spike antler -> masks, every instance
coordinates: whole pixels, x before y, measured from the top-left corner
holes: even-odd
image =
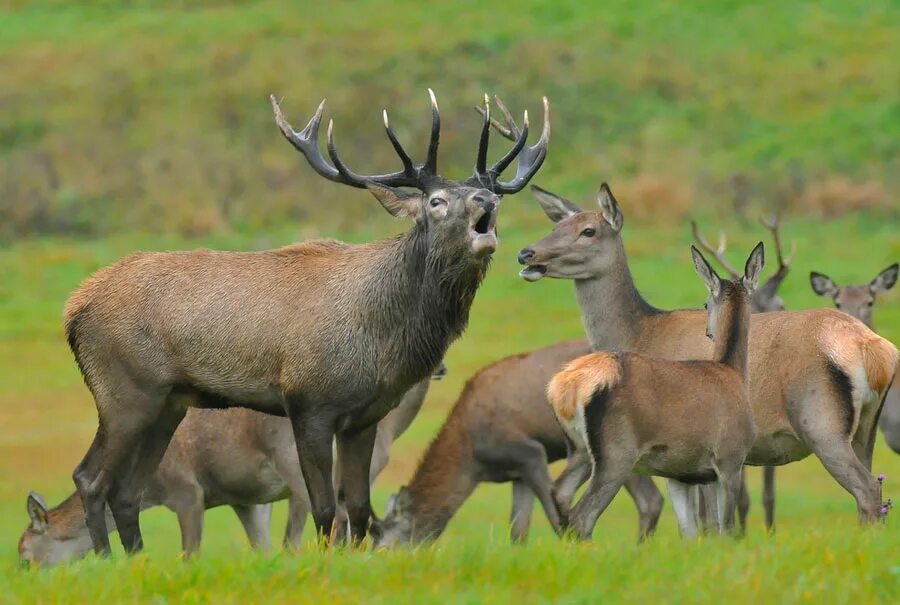
[[[269,95],[277,124],[283,135],[297,150],[301,152],[315,171],[330,181],[365,189],[367,182],[396,187],[413,187],[424,191],[438,183],[445,182],[437,173],[437,158],[441,126],[440,115],[434,91],[428,89],[431,104],[432,120],[430,139],[424,164],[416,165],[401,144],[390,126],[387,110],[383,110],[383,120],[387,136],[402,163],[402,171],[377,175],[362,175],[354,172],[341,160],[334,143],[334,121],[329,121],[327,136],[327,150],[331,163],[324,159],[318,144],[318,134],[325,103],[324,99],[304,129],[299,132],[295,131],[286,120],[274,95]],[[500,194],[517,192],[523,188],[540,167],[545,157],[549,138],[549,104],[544,98],[545,120],[542,137],[535,146],[523,149],[527,135],[527,112],[525,119],[525,127],[516,145],[491,168],[486,168],[489,133],[489,107],[485,106],[486,118],[479,144],[475,175],[465,183],[484,187]],[[519,165],[515,179],[509,182],[499,182],[496,177],[519,155]]]
[[[526,146],[529,129],[529,122],[527,110],[523,114],[523,126],[520,130],[508,109],[498,96],[494,99],[506,122],[506,127],[490,116],[489,98],[485,94],[485,106],[475,108],[484,118],[478,157],[474,175],[466,183],[486,187],[497,193],[506,194],[516,193],[522,189],[540,168],[547,154],[551,128],[549,102],[547,98],[543,96],[543,126],[540,139],[533,146]],[[486,155],[489,133],[491,126],[503,137],[514,142],[513,147],[490,168],[486,170]],[[499,176],[518,156],[518,163],[515,177],[506,183],[498,180]]]
[[[691,225],[692,233],[697,244],[703,249],[711,254],[723,268],[731,274],[732,278],[737,278],[741,274],[725,259],[724,254],[726,247],[726,236],[724,232],[720,230],[719,239],[719,243],[717,248],[713,248],[703,237],[700,233],[696,221],[692,220]]]

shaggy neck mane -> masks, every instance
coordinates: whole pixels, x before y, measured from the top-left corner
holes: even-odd
[[[373,327],[383,330],[389,344],[385,355],[394,360],[403,360],[401,364],[381,364],[382,368],[401,367],[404,374],[398,377],[402,383],[419,381],[425,378],[438,366],[451,342],[462,334],[467,324],[471,305],[489,264],[489,258],[479,259],[473,257],[465,244],[430,243],[426,224],[417,223],[410,231],[386,243],[385,253],[376,263],[373,277],[364,290]]]

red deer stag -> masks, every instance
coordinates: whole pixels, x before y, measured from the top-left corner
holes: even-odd
[[[394,497],[385,518],[373,526],[377,547],[389,547],[401,543],[415,544],[438,537],[478,484],[484,482],[512,482],[511,540],[523,542],[528,534],[535,496],[539,500],[551,525],[559,532],[562,522],[552,493],[553,484],[547,468],[549,463],[566,457],[568,448],[565,436],[546,400],[546,384],[566,362],[591,351],[584,340],[574,340],[502,359],[482,369],[470,378],[440,431],[427,450],[409,484]],[[654,530],[662,505],[661,495],[649,478],[634,476],[625,484],[639,508],[641,539]]]
[[[810,277],[811,287],[816,294],[831,298],[838,309],[860,320],[873,330],[872,312],[877,295],[893,288],[897,281],[900,264],[895,263],[882,271],[868,284],[839,286],[827,276],[816,272],[811,272]],[[879,424],[888,446],[895,452],[900,454],[900,388],[895,384],[889,391],[882,406]]]
[[[133,254],[96,273],[71,296],[64,311],[66,337],[98,407],[99,428],[92,444],[72,476],[84,503],[91,539],[98,554],[110,552],[104,511],[108,502],[127,553],[143,548],[139,524],[140,495],[188,407],[231,407],[233,402],[290,419],[318,533],[324,537],[332,528],[336,507],[332,476],[332,443],[336,438],[344,494],[353,540],[362,540],[370,518],[369,471],[377,424],[411,386],[429,376],[466,325],[471,304],[498,243],[495,227],[501,195],[519,192],[543,164],[549,140],[549,106],[544,99],[544,128],[539,142],[526,148],[527,130],[495,165],[487,167],[489,120],[484,119],[473,177],[461,182],[444,179],[437,172],[440,114],[431,90],[432,132],[424,164],[414,164],[384,118],[386,133],[403,166],[399,172],[365,177],[350,170],[337,153],[329,123],[328,162],[317,145],[324,101],[302,132],[292,130],[273,95],[272,104],[279,130],[321,176],[341,184],[368,189],[392,215],[413,219],[413,228],[397,237],[357,246],[325,239],[262,252],[227,252],[205,251]],[[511,181],[499,181],[499,175],[518,157],[518,168]]]
[[[830,474],[856,499],[860,521],[867,522],[880,518],[879,484],[871,474],[873,434],[881,401],[897,369],[897,348],[857,320],[837,311],[820,309],[807,311],[762,313],[751,316],[749,364],[750,400],[758,436],[746,462],[751,465],[766,466],[786,464],[816,454]],[[713,346],[705,336],[705,313],[701,310],[662,311],[648,304],[634,286],[620,233],[625,217],[607,185],[602,185],[599,196],[599,211],[585,212],[571,202],[538,188],[534,188],[546,213],[556,224],[552,233],[519,253],[523,278],[533,282],[545,277],[573,279],[583,321],[592,349],[629,351],[671,360],[711,359]],[[586,480],[590,468],[582,469],[577,479]]]
[[[561,425],[578,450],[590,454],[593,471],[587,490],[572,511],[569,520],[576,537],[589,539],[598,519],[632,472],[666,477],[678,521],[684,535],[695,533],[694,514],[687,495],[691,484],[716,482],[718,489],[718,523],[720,532],[732,531],[744,460],[754,442],[754,429],[746,385],[748,337],[751,299],[764,263],[763,244],[759,242],[748,258],[743,277],[722,281],[697,249],[691,246],[694,266],[709,291],[706,334],[715,344],[712,361],[671,361],[628,352],[596,352],[576,359],[553,378],[548,386],[548,399]]]
[[[199,549],[202,535],[204,510],[223,505],[231,506],[241,521],[253,549],[269,549],[271,501],[287,498],[289,505],[288,521],[283,541],[285,547],[296,548],[299,544],[310,507],[290,423],[286,418],[264,414],[243,408],[216,409],[190,409],[176,431],[162,459],[142,495],[141,510],[164,505],[178,516],[183,550],[188,556]],[[51,565],[82,557],[93,549],[81,500],[76,491],[55,508],[48,508],[41,496],[33,492],[27,497],[27,508],[31,521],[19,541],[18,549],[20,561],[41,565]],[[388,462],[390,444],[403,433],[418,413],[429,387],[429,379],[417,384],[406,393],[398,406],[379,423],[370,476],[372,483]],[[108,529],[115,530],[114,519],[107,514]],[[443,364],[434,378],[439,379],[445,371]]]
[[[777,215],[769,220],[760,219],[761,225],[771,232],[775,247],[778,264],[777,270],[764,283],[752,293],[751,306],[753,312],[785,311],[784,301],[778,294],[778,289],[787,275],[796,250],[793,245],[790,256],[785,258],[782,251],[780,233],[780,220]],[[726,238],[724,232],[720,232],[719,243],[715,249],[703,238],[696,223],[692,220],[691,225],[694,238],[700,248],[709,252],[733,279],[739,276],[738,271],[725,259]],[[765,515],[765,523],[768,531],[774,531],[775,482],[775,467],[765,466],[763,470],[763,484],[762,497]],[[741,527],[746,528],[746,519],[750,504],[750,500],[746,488],[746,482],[742,480],[742,488],[738,508]]]

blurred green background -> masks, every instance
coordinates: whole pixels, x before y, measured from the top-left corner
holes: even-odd
[[[426,87],[435,88],[443,117],[440,172],[452,178],[471,174],[479,122],[473,108],[485,92],[500,95],[517,116],[527,107],[536,139],[542,95],[551,99],[553,132],[548,160],[534,181],[589,207],[600,181],[609,181],[626,215],[625,242],[638,286],[651,302],[663,308],[699,305],[704,292],[688,261],[689,217],[697,218],[708,238],[725,229],[732,263],[741,263],[754,242],[768,237],[755,219],[782,211],[784,240],[797,243],[797,256],[781,292],[790,310],[831,305],[811,293],[806,275],[814,268],[842,284],[867,282],[900,255],[900,8],[896,0],[861,2],[569,2],[526,0],[515,4],[465,0],[450,3],[390,2],[0,2],[0,592],[15,600],[146,599],[149,593],[182,599],[185,582],[198,592],[186,600],[225,602],[248,589],[241,582],[288,573],[288,584],[270,581],[260,595],[288,596],[298,573],[325,595],[340,583],[345,598],[401,598],[410,573],[423,594],[446,596],[471,581],[494,587],[494,593],[471,589],[461,600],[556,597],[569,586],[573,600],[585,599],[585,582],[617,582],[645,598],[711,599],[707,578],[717,574],[731,601],[777,595],[794,599],[855,595],[865,602],[896,594],[900,573],[896,564],[897,524],[875,534],[854,533],[855,505],[814,459],[779,469],[778,541],[763,536],[757,471],[750,472],[754,500],[749,541],[726,549],[710,543],[681,556],[669,507],[664,513],[659,544],[636,551],[634,506],[621,497],[599,524],[597,543],[572,552],[552,539],[538,509],[534,515],[539,548],[515,552],[504,548],[509,487],[479,489],[426,560],[439,568],[467,570],[438,582],[407,556],[378,559],[379,572],[391,578],[376,594],[351,555],[334,570],[316,557],[248,559],[239,525],[227,510],[210,513],[201,561],[170,573],[179,540],[173,515],[155,510],[142,516],[151,559],[122,564],[109,583],[103,563],[47,575],[18,572],[14,545],[26,523],[24,494],[36,487],[55,503],[73,489],[70,474],[97,428],[94,406],[65,344],[59,317],[67,295],[90,273],[133,251],[192,248],[259,249],[324,235],[362,243],[403,230],[368,194],[326,182],[283,140],[273,122],[267,94],[275,92],[294,127],[301,128],[324,97],[342,156],[356,171],[383,172],[399,166],[381,127],[381,108],[389,108],[394,128],[414,157],[423,154],[429,120]],[[397,444],[391,464],[376,488],[377,509],[408,476],[469,376],[491,360],[583,334],[570,283],[545,281],[528,285],[516,276],[515,251],[548,233],[550,225],[526,191],[503,201],[500,250],[473,307],[470,329],[448,354],[449,377],[434,386],[420,418]],[[900,343],[900,295],[896,290],[879,297],[875,325],[884,336]],[[608,565],[626,550],[631,564],[657,570],[656,580],[622,567],[584,577],[577,557],[594,557]],[[900,459],[879,440],[874,469],[900,478]],[[548,583],[534,582],[543,564],[556,577]],[[508,147],[495,138],[492,158]],[[281,535],[282,504],[272,532]]]

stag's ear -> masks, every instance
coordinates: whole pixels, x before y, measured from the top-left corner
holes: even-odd
[[[898,276],[898,271],[900,271],[900,264],[895,263],[884,270],[874,279],[870,282],[869,287],[870,292],[874,295],[880,292],[888,290],[892,288],[896,284]]]
[[[540,205],[550,220],[557,223],[569,217],[582,212],[582,209],[572,202],[564,198],[546,190],[536,185],[531,185],[531,190],[537,199]]]
[[[422,195],[420,193],[408,192],[401,189],[389,187],[375,183],[367,182],[366,187],[388,212],[394,216],[400,218],[417,218],[421,208]]]
[[[610,189],[607,183],[604,182],[601,186],[598,196],[598,201],[602,215],[617,234],[622,229],[624,218],[619,206]]]
[[[720,293],[721,289],[721,281],[719,277],[700,251],[692,244],[691,249],[692,258],[695,269],[697,273],[703,281],[712,296],[717,298]]]
[[[756,289],[761,273],[765,263],[764,252],[764,246],[762,242],[759,242],[752,251],[746,262],[742,281],[746,288],[751,292]]]
[[[34,491],[28,493],[27,502],[27,510],[34,529],[40,531],[45,531],[49,524],[48,513],[47,507],[42,497]]]
[[[814,271],[810,273],[810,283],[813,290],[816,294],[833,298],[838,292],[839,288],[829,277]]]

